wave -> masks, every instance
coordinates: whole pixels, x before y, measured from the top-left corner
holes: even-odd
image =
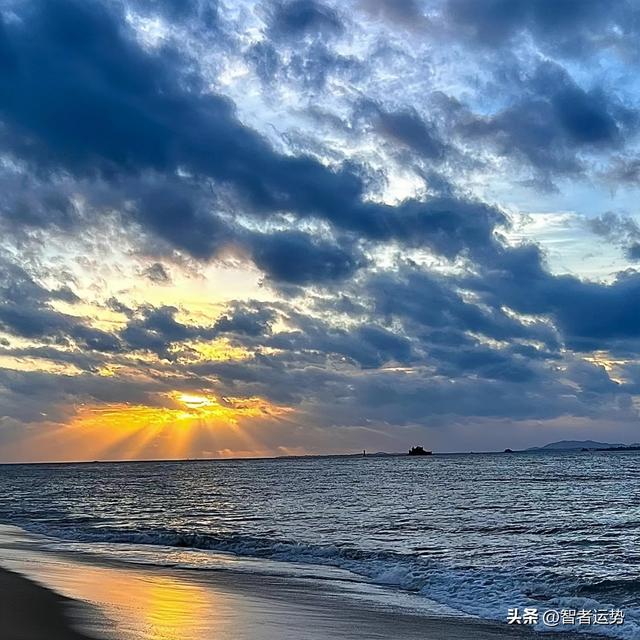
[[[598,580],[591,583],[583,584],[578,587],[578,594],[594,598],[605,596],[616,600],[619,605],[634,606],[639,606],[640,602],[640,578],[634,577],[632,578],[623,578]]]
[[[613,627],[582,627],[578,630],[625,638],[640,638],[640,580],[616,580],[582,583],[574,578],[548,571],[542,572],[525,569],[517,571],[509,567],[448,566],[440,560],[406,553],[365,550],[346,545],[326,544],[312,544],[296,541],[227,533],[213,534],[205,532],[164,529],[118,529],[107,527],[83,529],[32,524],[27,529],[60,539],[86,543],[120,543],[206,550],[230,553],[241,556],[340,568],[376,584],[414,592],[464,613],[487,619],[505,622],[508,608],[536,607],[541,611],[545,609],[617,609],[623,605],[637,609],[627,609],[625,625]],[[567,626],[555,630],[575,630]]]

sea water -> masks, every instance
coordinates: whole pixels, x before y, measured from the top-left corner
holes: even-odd
[[[547,453],[366,457],[329,457],[215,461],[150,462],[0,466],[0,520],[58,539],[64,548],[97,552],[130,560],[201,569],[220,568],[221,557],[236,558],[244,571],[302,570],[306,567],[380,585],[399,593],[414,593],[463,613],[504,621],[510,608],[623,609],[625,625],[591,626],[585,631],[630,638],[640,636],[640,455],[634,452],[566,452]]]

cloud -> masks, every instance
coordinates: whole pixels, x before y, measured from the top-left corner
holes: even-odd
[[[68,287],[49,289],[39,283],[25,270],[9,259],[5,257],[0,259],[0,328],[10,334],[27,338],[38,338],[48,341],[55,341],[74,334],[83,344],[88,335],[83,335],[76,321],[73,317],[55,310],[50,303],[57,301],[72,303],[79,302],[78,296]]]
[[[274,280],[300,285],[316,283],[320,284],[335,280],[340,280],[350,276],[365,263],[364,257],[358,255],[357,250],[350,248],[345,249],[336,243],[314,239],[307,234],[293,231],[284,231],[253,236],[251,240],[253,259],[256,265],[267,273]]]
[[[517,45],[517,40],[529,35],[543,50],[569,57],[580,57],[599,49],[606,48],[632,51],[637,50],[633,38],[637,21],[637,9],[629,2],[610,3],[605,0],[587,0],[579,3],[548,0],[490,0],[480,3],[469,0],[448,0],[444,7],[444,20],[452,26],[458,36],[484,47],[503,47]]]
[[[559,330],[568,348],[579,351],[587,351],[605,348],[616,349],[627,343],[627,348],[640,338],[640,329],[634,319],[640,311],[640,276],[637,272],[621,273],[612,284],[585,281],[569,275],[552,275],[545,269],[539,248],[529,244],[505,253],[502,267],[470,281],[469,285],[477,290],[491,307],[496,309],[506,305],[517,312],[534,316],[549,315]]]
[[[614,189],[619,185],[636,185],[640,180],[640,159],[633,157],[625,157],[623,156],[614,158],[609,169],[604,173],[604,177],[610,182]]]
[[[0,397],[3,397],[3,416],[12,418],[25,422],[63,422],[74,416],[76,404],[83,402],[100,404],[117,403],[145,404],[151,406],[157,405],[156,394],[163,391],[167,391],[167,387],[158,381],[142,380],[138,377],[129,378],[124,376],[108,377],[86,373],[79,375],[69,375],[36,371],[16,371],[0,368]]]
[[[503,341],[521,338],[543,342],[553,349],[558,345],[555,332],[545,323],[530,323],[526,325],[503,312],[499,305],[485,306],[466,300],[462,290],[456,290],[455,282],[448,279],[431,275],[410,266],[395,273],[383,273],[372,276],[367,282],[366,291],[372,296],[375,312],[383,317],[402,319],[406,330],[410,331],[412,325],[422,332],[425,328],[436,332],[436,340],[440,341],[444,335],[453,337],[455,346],[460,347],[460,337],[466,332],[480,334],[494,340]],[[466,338],[462,342],[471,345]]]
[[[342,22],[334,9],[314,0],[277,0],[271,9],[270,22],[270,34],[276,38],[298,38],[305,35],[323,36],[339,35],[344,29]]]
[[[281,67],[282,62],[278,52],[271,42],[264,40],[251,45],[245,54],[246,59],[254,68],[257,75],[262,82],[269,84],[274,82]]]
[[[238,206],[259,217],[286,210],[301,218],[323,218],[337,229],[364,235],[375,241],[397,240],[414,243],[424,242],[449,256],[462,250],[468,244],[491,243],[492,227],[502,218],[500,213],[480,204],[453,201],[430,203],[411,201],[396,208],[365,201],[363,178],[350,167],[330,169],[311,157],[294,157],[277,154],[260,135],[240,124],[228,99],[187,87],[179,54],[167,48],[152,52],[141,49],[119,19],[97,3],[78,3],[73,0],[29,4],[29,33],[19,19],[5,24],[2,35],[4,100],[0,100],[0,114],[5,124],[4,144],[14,155],[43,169],[72,171],[76,176],[98,175],[124,190],[121,197],[134,202],[132,217],[152,233],[199,258],[210,257],[227,240],[227,227],[204,203],[193,200],[178,173],[179,168],[234,188]],[[169,174],[173,186],[133,187],[129,195],[124,177],[151,171]],[[67,37],[71,30],[82,37]]]
[[[275,310],[263,304],[254,303],[253,307],[250,303],[243,304],[236,302],[230,305],[228,311],[216,320],[214,327],[215,332],[226,333],[255,337],[269,335],[272,331],[272,326],[277,316]]]
[[[632,267],[603,282],[583,264],[552,271],[541,248],[510,226],[521,210],[572,210],[600,206],[602,185],[625,192],[626,202],[602,206],[624,212],[634,179],[638,121],[632,81],[624,81],[636,48],[631,5],[587,1],[582,9],[543,2],[434,2],[364,0],[353,6],[310,0],[264,2],[254,12],[210,2],[109,2],[70,0],[34,0],[5,7],[0,32],[0,222],[3,250],[0,268],[0,404],[3,421],[68,423],[76,405],[126,403],[160,406],[176,393],[207,393],[219,398],[260,398],[295,410],[296,437],[356,429],[432,428],[546,420],[636,421],[639,277]],[[640,260],[640,237],[635,219],[611,212],[586,223],[597,236],[621,249],[620,260]],[[540,231],[554,252],[564,252],[550,229]]]
[[[405,27],[415,28],[426,27],[428,22],[419,2],[416,0],[360,0],[361,6],[372,15],[378,17],[382,17],[392,22]]]
[[[159,262],[155,262],[145,269],[144,273],[148,279],[156,284],[168,284],[171,282],[171,278],[169,274],[163,265]]]
[[[211,29],[217,26],[219,8],[217,0],[134,0],[133,4],[138,10],[149,13],[152,15],[160,15],[172,21],[182,21],[192,19],[196,19],[205,26]]]
[[[413,107],[395,111],[386,111],[378,105],[368,104],[364,109],[373,112],[376,130],[382,135],[395,143],[410,149],[426,160],[441,160],[445,152],[445,146],[434,126],[424,120]]]
[[[640,261],[640,242],[633,242],[627,249],[626,254],[629,259],[635,261]]]
[[[278,332],[268,340],[267,345],[274,348],[294,352],[306,351],[319,353],[324,357],[337,355],[349,360],[366,369],[379,367],[390,362],[409,363],[412,358],[410,341],[406,337],[398,335],[381,326],[371,325],[361,325],[349,331],[339,327],[334,327],[312,318],[298,318],[295,330]]]
[[[512,157],[526,163],[548,181],[552,181],[554,177],[569,174],[580,174],[585,168],[585,154],[592,154],[604,150],[616,150],[623,147],[627,138],[636,132],[638,120],[636,112],[620,103],[616,97],[597,88],[587,91],[577,85],[563,68],[554,63],[541,63],[522,86],[523,95],[512,104],[489,116],[466,115],[461,117],[458,126],[461,135],[471,139],[483,139],[502,155]]]
[[[171,344],[198,337],[207,332],[204,328],[180,323],[174,318],[178,312],[177,307],[165,306],[156,308],[149,306],[141,308],[138,316],[131,318],[120,335],[131,350],[148,350],[156,353],[161,357],[168,357],[168,349]]]
[[[636,221],[629,217],[622,216],[613,212],[607,212],[603,214],[587,220],[587,226],[593,233],[622,248],[627,258],[632,261],[640,259],[640,227]]]

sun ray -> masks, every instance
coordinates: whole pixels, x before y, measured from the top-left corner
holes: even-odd
[[[200,457],[246,455],[247,451],[261,451],[265,449],[247,428],[257,421],[266,424],[288,418],[291,408],[273,404],[262,398],[219,397],[207,392],[176,391],[154,398],[158,404],[134,404],[120,403],[79,406],[65,425],[50,425],[29,438],[29,446],[50,452],[52,459],[93,459],[98,460],[160,458],[178,459]]]

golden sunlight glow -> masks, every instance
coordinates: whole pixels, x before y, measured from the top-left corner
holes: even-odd
[[[168,459],[238,457],[269,454],[262,439],[267,440],[270,430],[285,422],[289,423],[293,409],[275,404],[258,397],[241,398],[216,396],[206,392],[196,393],[176,391],[156,397],[157,405],[118,403],[78,406],[68,423],[39,429],[21,443],[28,449],[48,452],[46,459],[79,459],[100,460],[129,459]]]
[[[232,345],[227,339],[219,339],[208,341],[188,341],[176,346],[172,348],[172,352],[180,352],[180,359],[191,362],[198,361],[217,361],[244,360],[251,357],[252,353],[248,350],[244,348]]]
[[[619,384],[623,384],[627,381],[623,377],[619,375],[621,367],[629,363],[629,360],[621,359],[616,359],[606,352],[602,351],[595,351],[591,355],[583,357],[584,360],[592,364],[604,367],[611,380]]]
[[[126,325],[126,319],[122,314],[89,302],[68,302],[61,300],[55,300],[50,303],[51,307],[60,312],[74,317],[80,320],[84,318],[90,319],[91,327],[108,332],[120,329]]]
[[[229,397],[219,399],[212,395],[203,395],[179,392],[172,392],[167,398],[169,406],[134,405],[123,403],[116,403],[102,406],[80,407],[74,423],[88,426],[93,425],[105,428],[131,428],[169,426],[173,425],[183,427],[185,421],[214,426],[221,423],[228,424],[237,424],[241,418],[275,417],[286,413],[290,409],[272,404],[260,398],[248,398],[244,399]]]
[[[185,405],[188,408],[193,409],[197,409],[202,408],[216,403],[208,397],[204,396],[196,395],[181,393],[180,392],[177,396],[178,401]]]
[[[46,358],[18,356],[0,354],[0,368],[17,371],[38,371],[70,376],[80,374],[81,370],[77,367],[71,364],[54,362]]]

